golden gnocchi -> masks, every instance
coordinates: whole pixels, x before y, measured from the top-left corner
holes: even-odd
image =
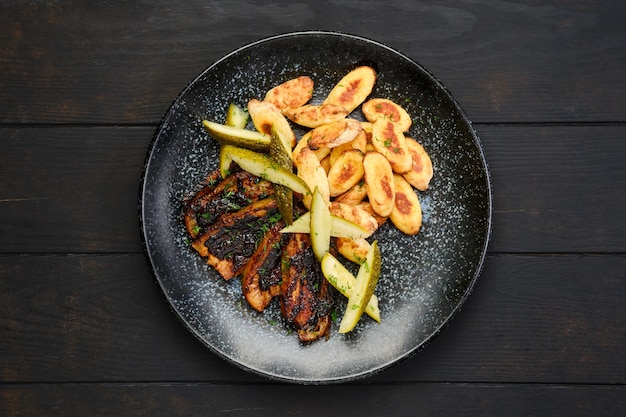
[[[345,118],[331,123],[320,126],[314,129],[310,132],[310,136],[308,140],[308,145],[311,149],[328,148],[333,148],[349,142],[353,140],[361,133],[362,129],[361,124],[358,120],[350,118]]]
[[[433,169],[432,162],[428,154],[421,144],[419,144],[414,138],[406,138],[407,146],[412,159],[412,165],[410,170],[403,174],[404,178],[415,188],[420,191],[424,191],[428,189],[430,181],[433,176]]]
[[[362,105],[362,112],[367,120],[372,123],[379,119],[387,120],[397,125],[402,132],[408,131],[412,124],[412,121],[410,116],[405,109],[396,103],[388,99],[378,98],[374,98],[369,100]]]
[[[332,104],[311,105],[313,104],[294,108],[286,109],[283,112],[287,118],[297,124],[305,127],[314,128],[340,120],[346,117],[349,113],[344,107]]]
[[[312,98],[314,89],[314,81],[308,76],[299,76],[299,77],[289,80],[267,91],[263,101],[271,103],[275,105],[277,109],[284,113],[290,109],[298,108],[304,105]]]
[[[385,119],[378,119],[373,123],[372,130],[372,146],[389,161],[394,172],[401,173],[407,172],[411,169],[412,161],[406,142],[406,139],[401,129],[397,125],[390,121]]]
[[[393,172],[389,161],[381,154],[377,152],[368,152],[363,159],[364,176],[367,189],[368,199],[374,211],[381,216],[389,216],[393,207],[395,196],[395,188],[393,178]]]
[[[395,173],[393,179],[394,180],[395,194],[394,204],[389,217],[393,224],[401,231],[409,235],[413,235],[418,233],[421,227],[422,221],[422,212],[418,196],[405,178]]]
[[[335,197],[346,192],[362,180],[364,173],[363,161],[364,157],[364,153],[357,149],[350,149],[343,152],[333,164],[332,161],[328,173],[328,179],[330,190],[330,196]]]
[[[276,106],[270,102],[260,101],[256,99],[251,99],[248,103],[248,111],[256,130],[267,135],[271,135],[272,128],[273,128],[280,132],[282,136],[287,138],[291,144],[292,147],[295,146],[297,141],[294,133],[288,121]]]
[[[359,66],[344,76],[332,89],[325,100],[323,104],[334,104],[345,108],[350,113],[363,103],[372,91],[377,77],[374,69],[368,66]]]

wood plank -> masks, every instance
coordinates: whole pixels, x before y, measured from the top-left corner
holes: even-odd
[[[339,415],[347,417],[382,416],[412,417],[418,415],[438,415],[473,416],[482,415],[551,417],[561,415],[586,417],[590,415],[621,417],[626,409],[626,393],[624,387],[600,386],[573,386],[449,384],[367,385],[352,386],[231,385],[187,384],[90,384],[0,386],[0,414],[8,416],[47,416],[64,417],[89,415],[94,417],[114,415],[118,417],[145,415],[156,417],[211,415],[216,416],[246,415],[251,417],[276,415],[297,416]]]
[[[626,296],[626,258],[622,256],[565,255],[511,256],[488,256],[484,270],[466,305],[446,329],[422,352],[409,360],[411,364],[396,366],[380,376],[388,381],[412,379],[417,376],[419,380],[485,382],[493,381],[511,382],[557,383],[563,379],[582,383],[586,381],[626,383],[626,353],[618,347],[626,336],[626,320],[623,314],[623,301]]]
[[[143,164],[154,129],[149,128],[66,128],[0,129],[0,145],[3,162],[0,168],[0,218],[1,252],[110,252],[141,251],[138,214],[139,189]]]
[[[501,126],[477,126],[483,144],[491,175],[494,200],[493,232],[490,250],[500,252],[623,252],[626,247],[626,222],[623,214],[626,210],[626,153],[626,131],[623,126],[574,126],[562,127],[540,126],[535,127]]]
[[[142,166],[154,131],[151,127],[124,128],[120,127],[60,127],[56,128],[0,128],[0,154],[4,155],[0,169],[0,224],[0,253],[68,253],[141,252],[137,205]],[[622,214],[626,209],[626,148],[624,144],[626,126],[551,126],[479,125],[477,129],[483,144],[493,183],[494,207],[491,252],[626,252],[626,226]]]
[[[519,122],[626,121],[623,92],[626,88],[626,30],[623,24],[626,8],[624,2],[615,2],[609,7],[600,8],[582,0],[565,2],[555,0],[539,4],[512,2],[457,2],[441,5],[378,1],[337,3],[328,0],[284,6],[236,1],[190,4],[173,8],[170,2],[159,1],[133,6],[115,1],[102,4],[82,0],[70,3],[42,2],[3,2],[0,6],[0,67],[0,123],[157,123],[178,93],[202,70],[230,51],[259,38],[310,27],[354,33],[377,40],[400,50],[429,69],[453,92],[475,122]],[[394,21],[394,31],[387,28],[390,21]]]
[[[22,256],[2,255],[0,262],[0,383],[71,382],[195,381],[216,383],[250,381],[264,382],[263,378],[252,376],[212,354],[188,332],[169,309],[151,276],[143,255],[40,255]],[[626,296],[626,256],[489,256],[484,271],[466,305],[448,327],[423,350],[400,364],[365,381],[372,384],[399,381],[411,382],[605,384],[626,384],[626,319],[623,314],[623,301]]]
[[[147,258],[142,255],[64,255],[6,256],[0,256],[0,365],[2,381],[125,381],[164,378],[180,379],[196,373],[215,379],[242,379],[247,375],[211,353],[191,335],[171,311],[149,270]]]

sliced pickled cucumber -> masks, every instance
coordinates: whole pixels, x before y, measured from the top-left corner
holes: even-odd
[[[273,126],[271,130],[269,154],[270,158],[284,168],[292,172],[293,172],[293,163],[290,145],[288,143],[281,133]],[[277,201],[279,211],[288,226],[293,223],[293,191],[287,187],[279,185],[276,190],[275,197]]]
[[[331,224],[331,236],[353,239],[366,238],[371,236],[372,232],[366,230],[359,225],[343,218],[331,214],[332,223]],[[310,226],[311,216],[310,212],[306,212],[291,224],[280,231],[282,233],[310,233]]]
[[[306,212],[295,220],[289,225],[279,231],[282,233],[310,233],[310,212]]]
[[[232,163],[233,159],[231,157],[227,152],[229,145],[222,145],[220,148],[219,162],[219,166],[220,174],[222,178],[226,178],[230,173],[230,167]]]
[[[339,328],[339,333],[346,333],[352,331],[355,327],[366,308],[378,282],[381,266],[381,257],[377,242],[375,240],[371,245],[366,257],[365,261],[360,267],[355,282],[354,288],[348,299],[347,306]]]
[[[282,130],[277,125],[272,125],[271,131],[270,150],[270,154],[274,155],[278,158],[277,161],[283,163],[293,165],[293,160],[291,142],[290,136],[293,133]]]
[[[230,145],[224,145],[221,150],[222,156],[220,161],[227,161],[234,162],[245,171],[279,185],[283,185],[296,192],[302,194],[311,193],[305,182],[294,173],[282,167],[266,155],[251,150]],[[219,165],[224,166],[222,162]]]
[[[243,129],[247,126],[249,118],[249,113],[234,103],[230,103],[224,125],[242,129]]]
[[[268,151],[270,146],[270,136],[256,131],[246,129],[213,122],[207,120],[203,120],[203,125],[206,130],[212,137],[223,145],[231,145],[262,152]]]
[[[347,238],[351,239],[355,239],[366,238],[372,235],[373,232],[365,229],[359,225],[355,223],[343,218],[338,216],[332,215],[331,235],[337,237]]]
[[[312,249],[317,259],[321,260],[324,255],[329,252],[331,231],[332,219],[328,206],[323,197],[317,188],[314,189],[312,200],[310,214],[310,233]]]
[[[356,279],[348,269],[336,258],[331,253],[327,253],[321,260],[321,268],[324,275],[328,282],[334,287],[343,295],[349,298],[353,291],[356,283]],[[378,299],[376,295],[372,294],[368,302],[364,312],[377,322],[380,322],[380,311],[378,305]]]
[[[293,223],[293,191],[285,186],[278,185],[274,195],[277,202],[279,212],[283,218],[286,224],[289,225]]]

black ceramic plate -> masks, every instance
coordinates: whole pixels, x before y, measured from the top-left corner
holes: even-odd
[[[141,198],[141,218],[144,243],[155,277],[171,306],[189,330],[216,354],[245,369],[277,380],[314,384],[341,382],[373,374],[411,355],[422,347],[446,325],[468,296],[482,267],[490,233],[491,195],[488,172],[479,141],[462,110],[442,85],[416,62],[380,43],[350,35],[322,32],[303,32],[271,37],[240,48],[210,66],[184,89],[164,117],[155,135],[146,161]],[[388,98],[401,104],[415,120],[409,134],[421,142],[432,158],[435,173],[429,191],[419,193],[424,212],[422,232],[412,237],[401,234],[389,223],[376,232],[383,258],[382,275],[377,289],[382,315],[381,325],[365,317],[352,334],[340,335],[334,326],[329,340],[302,346],[294,334],[280,324],[279,308],[270,308],[264,315],[253,312],[242,299],[239,280],[224,281],[190,248],[181,218],[181,203],[218,164],[218,145],[202,130],[201,119],[223,121],[230,102],[245,106],[249,98],[262,98],[269,88],[300,75],[309,75],[315,82],[314,102],[320,102],[339,79],[358,64],[369,64],[377,70],[378,80],[371,96]]]

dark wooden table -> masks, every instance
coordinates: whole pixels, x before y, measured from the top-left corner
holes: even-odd
[[[297,2],[227,1],[170,1],[30,2],[1,0],[0,11],[0,416],[209,416],[269,415],[404,416],[426,415],[511,416],[622,416],[626,411],[626,85],[626,4],[622,1],[465,1],[423,2],[371,0]],[[137,207],[143,161],[158,123],[180,90],[203,69],[233,49],[268,35],[307,29],[338,30],[375,39],[397,49],[424,65],[447,86],[465,109],[481,139],[491,172],[494,200],[493,233],[484,270],[467,304],[442,334],[417,355],[378,375],[348,384],[325,386],[279,384],[246,372],[216,357],[189,333],[170,310],[153,279],[141,245]]]

